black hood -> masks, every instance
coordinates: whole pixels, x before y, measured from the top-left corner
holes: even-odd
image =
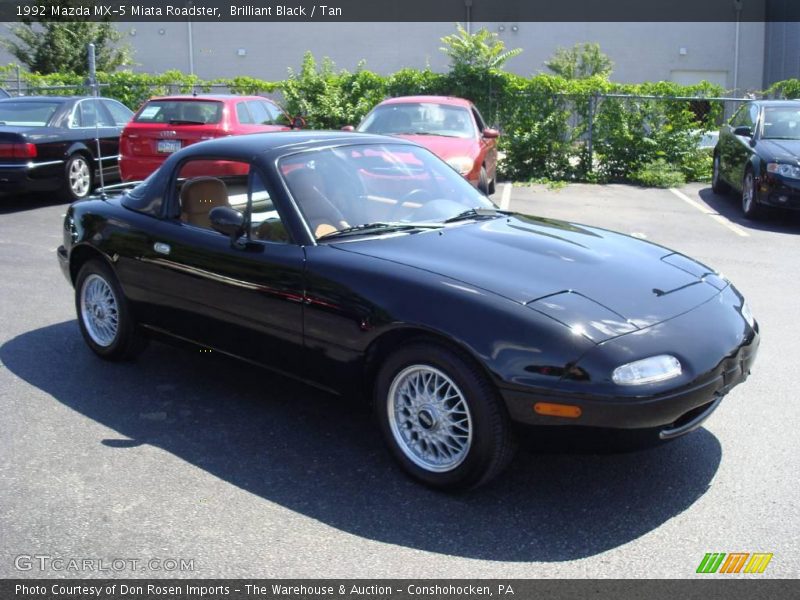
[[[663,247],[614,232],[558,221],[516,215],[408,235],[362,239],[336,245],[341,249],[423,269],[499,295],[549,315],[567,325],[571,325],[571,315],[581,317],[581,322],[594,321],[600,333],[586,336],[598,340],[655,324],[683,313],[710,299],[728,284],[707,267]]]
[[[773,160],[794,164],[798,164],[798,157],[800,157],[800,140],[768,139],[763,139],[758,142],[758,152],[766,161]]]

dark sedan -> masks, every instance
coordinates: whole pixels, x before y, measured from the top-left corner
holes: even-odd
[[[430,485],[443,488],[473,487],[494,477],[511,459],[519,425],[648,430],[667,441],[700,427],[730,389],[748,377],[759,343],[759,328],[741,294],[716,271],[667,248],[596,228],[500,211],[447,164],[419,145],[385,136],[320,132],[236,136],[195,144],[174,154],[142,184],[109,197],[75,202],[68,210],[58,257],[64,274],[74,287],[78,323],[86,343],[98,356],[115,361],[136,355],[148,337],[175,339],[271,368],[343,396],[366,391],[390,449],[407,472]],[[205,164],[206,175],[193,175]]]
[[[105,182],[119,180],[119,139],[122,129],[134,113],[113,99],[88,97],[59,97],[41,96],[0,99],[0,193],[57,191],[61,198],[70,201],[86,197],[99,182],[101,163]]]
[[[747,218],[756,219],[769,207],[800,210],[800,101],[754,101],[742,105],[728,123],[721,128],[717,145],[714,152],[712,187],[715,193],[727,193],[733,189],[741,195],[742,211]]]

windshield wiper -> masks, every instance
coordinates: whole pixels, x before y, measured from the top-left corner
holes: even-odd
[[[474,207],[462,212],[457,215],[444,220],[443,223],[449,223],[471,219],[496,217],[506,213],[497,209],[481,207]]]
[[[349,227],[320,236],[318,240],[373,233],[383,233],[393,231],[400,231],[418,229],[437,229],[442,227],[442,224],[426,223],[385,222],[374,222]]]
[[[207,124],[203,121],[192,120],[178,119],[172,119],[167,123],[174,125],[179,125],[183,124],[190,125],[202,125]]]
[[[451,137],[459,137],[454,135],[434,132],[424,131],[412,131],[410,132],[406,132],[392,133],[392,135],[411,135],[428,136]]]

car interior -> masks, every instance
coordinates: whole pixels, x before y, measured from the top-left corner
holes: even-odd
[[[248,178],[247,174],[229,175],[222,173],[233,170],[230,164],[224,164],[215,177],[207,175],[179,177],[177,182],[180,205],[179,219],[182,223],[206,229],[213,229],[209,216],[212,209],[223,206],[230,207],[243,213],[247,211],[248,193]],[[290,241],[290,236],[260,179],[256,176],[253,181],[251,224],[250,238],[255,240],[284,243]],[[192,164],[188,162],[181,171],[191,170]],[[244,163],[236,163],[237,167],[245,167]]]

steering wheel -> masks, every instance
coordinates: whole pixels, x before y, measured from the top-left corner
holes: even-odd
[[[420,207],[410,207],[404,206],[405,203],[412,202],[423,204],[433,198],[432,194],[427,190],[423,188],[416,188],[407,193],[400,199],[392,210],[390,214],[389,220],[394,221],[400,221],[404,217],[408,217]]]

